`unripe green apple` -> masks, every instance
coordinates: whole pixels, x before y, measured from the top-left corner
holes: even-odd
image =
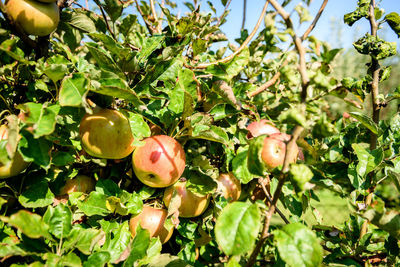
[[[209,204],[209,195],[204,195],[206,196],[196,194],[186,188],[186,181],[179,181],[171,186],[165,189],[163,199],[165,205],[166,205],[168,208],[175,190],[177,195],[180,199],[180,205],[178,209],[179,213],[179,217],[189,218],[198,216],[202,214],[207,208]]]
[[[0,164],[0,179],[2,179],[12,177],[17,175],[23,171],[29,164],[30,163],[24,161],[21,155],[17,150],[13,158],[5,165]],[[6,125],[1,125],[0,128],[0,140],[7,140],[8,138],[8,129]]]
[[[165,135],[156,135],[143,140],[144,144],[143,146],[138,146],[133,153],[132,158],[132,167],[135,174],[141,182],[149,186],[158,188],[167,187],[175,183],[181,176],[185,168],[185,164],[186,158],[185,153],[181,145],[174,139]]]
[[[131,218],[129,222],[129,226],[132,237],[136,237],[136,229],[139,223],[143,229],[147,229],[150,233],[150,237],[159,237],[162,244],[166,243],[171,237],[173,233],[174,228],[172,226],[169,230],[164,226],[168,213],[167,209],[159,209],[148,206],[143,206],[142,212],[135,216]]]
[[[127,157],[134,150],[134,138],[132,134],[129,121],[122,113],[116,110],[106,109],[101,109],[93,114],[85,115],[81,121],[79,131],[82,146],[88,154],[94,157],[109,159],[121,159]]]
[[[59,9],[57,5],[54,1],[49,3],[44,3],[33,0],[8,0],[6,4],[6,11],[11,17],[28,35],[43,36],[49,35],[51,33],[57,28],[60,18]]]

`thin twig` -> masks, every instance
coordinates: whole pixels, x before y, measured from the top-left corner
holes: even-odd
[[[371,66],[370,68],[372,73],[371,94],[372,105],[373,111],[372,118],[375,123],[378,124],[380,119],[380,104],[378,96],[379,94],[379,74],[381,69],[379,62],[375,57],[376,56],[371,55]],[[374,13],[375,7],[375,0],[371,0],[369,8],[369,17],[368,17],[370,24],[371,31],[371,35],[375,37],[377,36],[378,25],[376,21]],[[370,147],[371,150],[376,149],[377,143],[377,135],[371,132]],[[367,196],[365,200],[365,207],[371,205],[374,188],[370,188]],[[368,230],[368,221],[366,220],[363,224],[360,233],[360,239],[365,235]]]
[[[101,12],[103,17],[106,24],[106,26],[108,30],[114,39],[116,40],[116,37],[113,31],[110,26],[106,15],[102,6],[100,5],[102,4],[97,4]],[[97,3],[96,0],[95,2]]]
[[[321,6],[316,16],[313,21],[309,27],[302,36],[301,39],[303,41],[305,40],[314,28],[326,6],[328,2],[328,0],[324,0],[324,1]]]
[[[135,0],[135,2],[137,9],[141,16],[150,34],[154,34],[154,30],[152,26],[147,20],[137,0]]]
[[[228,56],[219,60],[212,62],[207,63],[203,63],[193,67],[193,68],[198,69],[204,69],[208,67],[208,66],[215,65],[221,63],[225,63],[231,60],[245,48],[254,36],[258,29],[262,21],[267,9],[269,1],[266,1],[260,16],[254,29],[242,44],[235,52]]]
[[[267,89],[271,86],[275,84],[276,82],[280,77],[281,73],[279,72],[280,71],[276,72],[272,78],[265,83],[260,86],[255,90],[250,92],[247,94],[249,98],[253,97]]]
[[[247,2],[247,0],[243,0],[243,12],[242,23],[241,30],[244,30],[246,18]]]
[[[271,205],[272,203],[272,199],[262,180],[264,179],[260,178],[261,182],[260,180],[259,182],[263,190],[265,195],[266,195],[266,199]],[[280,210],[277,206],[276,209],[276,211],[285,223],[287,224],[291,223],[289,221],[285,216]]]
[[[219,27],[222,21],[222,19],[225,14],[226,13],[229,6],[232,0],[229,0],[225,7],[223,12],[221,16],[219,17],[218,18],[216,26]]]
[[[164,12],[161,12],[160,14],[158,28],[158,32],[161,33],[162,33],[162,24],[163,20]],[[162,8],[164,8],[165,4],[165,0],[162,0],[161,5]]]
[[[154,0],[150,0],[151,12],[152,10],[153,17],[156,25],[156,29],[155,29],[157,33],[161,33],[159,31],[159,22],[157,14],[154,3]]]

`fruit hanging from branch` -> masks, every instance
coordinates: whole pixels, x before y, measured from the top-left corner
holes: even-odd
[[[218,192],[220,192],[224,198],[231,201],[235,201],[239,199],[241,192],[241,186],[240,181],[232,174],[234,173],[222,173],[224,174],[220,174],[217,181],[218,185]]]
[[[166,243],[171,237],[173,233],[174,228],[171,226],[168,230],[166,226],[165,228],[165,223],[168,213],[166,209],[161,209],[155,208],[148,206],[143,206],[141,213],[131,218],[129,222],[129,226],[131,234],[133,238],[136,236],[136,229],[139,224],[144,229],[148,230],[150,233],[150,237],[159,237],[162,244]]]
[[[133,153],[132,158],[132,167],[135,174],[141,182],[149,186],[158,188],[167,187],[175,183],[181,176],[185,168],[186,157],[182,146],[174,139],[165,135],[156,135],[143,140],[144,144],[143,146],[138,146]]]
[[[196,217],[200,215],[207,209],[209,202],[209,195],[204,195],[196,194],[189,190],[186,186],[187,182],[182,180],[169,187],[165,189],[163,199],[164,203],[168,208],[171,203],[173,197],[179,198],[180,205],[178,206],[179,217],[183,217],[187,218]],[[174,192],[177,194],[174,196]]]
[[[247,138],[251,138],[266,134],[269,135],[273,134],[280,133],[279,129],[275,127],[271,121],[265,119],[261,119],[263,120],[251,122],[247,127],[248,132],[247,137]]]
[[[0,179],[2,179],[12,177],[17,175],[27,168],[29,164],[29,163],[24,161],[21,154],[17,150],[15,153],[13,158],[5,164],[0,163]],[[0,128],[0,140],[8,140],[8,127],[5,125],[1,125]]]
[[[128,119],[120,112],[116,110],[107,109],[103,109],[90,115],[85,115],[81,121],[79,131],[82,146],[88,154],[94,157],[109,159],[121,159],[126,157],[131,154],[134,148],[133,144],[134,140]]]
[[[54,31],[57,27],[60,19],[59,9],[56,2],[53,0],[42,0],[41,2],[33,0],[7,0],[5,6],[7,14],[12,18],[13,22],[18,24],[26,34],[31,35],[40,36],[44,36],[48,35]]]
[[[262,159],[268,169],[272,169],[283,165],[285,157],[286,151],[286,142],[290,141],[291,136],[287,134],[283,133],[275,133],[277,134],[272,134],[264,139],[264,142],[261,154]],[[292,155],[288,155],[289,157],[289,163],[295,163],[297,159],[299,150],[296,144],[294,152]]]
[[[85,175],[78,175],[72,179],[67,180],[66,184],[60,189],[60,195],[64,195],[69,194],[75,192],[79,192],[88,193],[94,190],[95,188],[95,180]]]

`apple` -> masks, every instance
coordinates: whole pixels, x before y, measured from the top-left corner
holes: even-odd
[[[41,36],[45,36],[50,34],[57,28],[60,18],[59,9],[57,5],[53,0],[52,3],[44,3],[33,0],[8,0],[6,4],[6,11],[9,15],[23,30],[23,31],[29,35]],[[48,2],[50,0],[45,0]]]
[[[179,213],[179,217],[189,218],[196,217],[200,215],[207,209],[209,202],[209,196],[207,195],[205,196],[196,194],[192,192],[186,188],[186,180],[182,181],[179,181],[173,185],[165,189],[163,197],[164,203],[168,208],[175,190],[177,195],[180,199],[180,205],[178,209]]]
[[[182,146],[174,139],[165,135],[158,135],[149,137],[143,140],[144,146],[138,146],[133,153],[132,158],[132,167],[135,174],[141,182],[149,186],[158,188],[167,187],[175,183],[181,176],[185,168],[186,157]]]
[[[275,127],[271,121],[264,119],[263,119],[259,121],[255,121],[249,124],[247,127],[248,132],[247,137],[249,139],[253,137],[257,137],[261,135],[267,134],[268,135],[280,133],[279,129]]]
[[[279,166],[282,166],[284,162],[286,151],[286,142],[290,141],[291,136],[287,134],[283,133],[276,133],[278,134],[273,134],[265,138],[261,154],[263,160],[265,164],[268,169],[272,169]],[[296,162],[297,157],[298,153],[298,148],[296,144],[296,150],[293,156],[289,160],[290,164]]]
[[[218,186],[217,190],[223,195],[225,199],[232,201],[235,201],[239,199],[241,192],[241,186],[240,181],[232,174],[234,173],[223,173],[219,175],[217,182]]]
[[[60,189],[60,195],[64,195],[69,194],[75,192],[81,192],[88,193],[94,190],[95,188],[95,180],[85,175],[78,175],[72,179],[67,180],[66,184]]]
[[[17,150],[13,158],[5,165],[4,165],[0,163],[0,179],[2,179],[12,177],[17,175],[27,168],[29,164],[28,162],[25,162],[21,155]],[[0,128],[0,140],[7,140],[8,138],[8,129],[6,125],[1,125]]]
[[[129,222],[129,226],[132,237],[135,237],[136,233],[136,229],[139,223],[143,229],[147,229],[150,233],[150,237],[159,237],[162,244],[166,243],[171,237],[173,233],[174,228],[171,226],[169,230],[164,226],[168,213],[167,209],[161,209],[155,208],[148,206],[143,206],[141,213],[131,218]]]
[[[59,1],[57,0],[36,0],[43,3],[53,3]]]
[[[79,133],[82,146],[88,154],[94,157],[110,159],[121,159],[127,157],[134,149],[134,138],[132,134],[129,121],[122,113],[116,110],[106,109],[101,109],[93,114],[88,114],[84,116],[80,123]]]

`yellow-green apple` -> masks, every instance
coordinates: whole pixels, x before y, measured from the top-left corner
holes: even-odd
[[[186,157],[182,146],[174,139],[165,135],[158,135],[150,137],[143,140],[143,146],[138,146],[133,153],[132,158],[132,168],[137,178],[143,183],[149,186],[158,188],[167,187],[175,183],[181,176],[185,168]]]
[[[12,18],[14,22],[18,24],[23,30],[23,31],[29,35],[42,36],[48,35],[54,31],[57,28],[60,18],[58,5],[53,1],[50,3],[46,3],[40,2],[33,0],[7,0],[5,6],[7,14]]]
[[[78,192],[89,193],[95,189],[95,180],[85,175],[78,175],[72,179],[67,180],[65,184],[60,190],[60,195],[71,194],[69,193]]]
[[[239,180],[232,174],[234,173],[223,173],[219,175],[217,182],[218,186],[217,190],[221,193],[224,198],[231,201],[235,201],[239,199],[241,192],[241,184]]]
[[[13,158],[4,165],[0,163],[0,179],[12,177],[17,175],[27,168],[29,164],[28,162],[25,162],[21,155],[18,151],[16,151]],[[8,138],[8,127],[5,125],[1,125],[0,128],[0,140],[7,140]]]
[[[287,134],[283,133],[275,133],[277,134],[272,134],[264,139],[264,142],[261,155],[264,162],[267,168],[270,169],[283,165],[285,157],[286,151],[286,142],[290,141],[291,136]],[[298,155],[298,148],[296,144],[294,153],[290,156],[289,161],[291,163],[295,163]]]
[[[247,127],[248,132],[247,137],[247,138],[251,138],[266,134],[269,135],[273,134],[280,133],[279,129],[275,127],[271,121],[265,119],[261,119],[263,120],[251,122]]]
[[[166,243],[171,237],[174,229],[171,224],[170,230],[164,226],[168,213],[166,209],[161,209],[155,208],[148,206],[143,206],[142,212],[137,215],[132,217],[129,222],[129,226],[132,237],[135,237],[138,224],[144,229],[147,229],[150,233],[150,237],[159,237],[162,244]]]
[[[207,209],[209,202],[209,195],[204,195],[196,194],[186,188],[186,180],[181,180],[173,185],[165,189],[163,199],[165,205],[166,205],[168,208],[175,191],[177,196],[180,200],[180,205],[178,208],[179,213],[179,217],[183,217],[187,218],[196,217],[200,215]]]
[[[88,114],[84,116],[80,123],[79,133],[82,146],[88,154],[94,157],[109,159],[121,159],[126,157],[131,154],[134,148],[134,138],[132,134],[129,121],[122,113],[116,110],[106,109],[101,109],[93,114]]]

